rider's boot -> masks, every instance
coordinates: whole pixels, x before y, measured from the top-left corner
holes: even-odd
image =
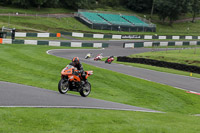
[[[81,82],[83,87],[84,86],[88,83],[88,82],[87,78],[86,80],[82,80]]]

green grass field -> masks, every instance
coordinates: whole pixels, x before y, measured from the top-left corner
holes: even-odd
[[[33,133],[67,133],[102,133],[138,133],[198,133],[200,130],[199,121],[200,123],[200,117],[188,115],[176,114],[168,113],[164,114],[144,113],[140,112],[122,111],[101,110],[89,109],[58,109],[50,108],[52,109],[42,108],[0,108],[0,132],[3,133],[28,133],[26,132]]]
[[[158,60],[162,61],[173,62],[183,64],[189,65],[200,66],[200,48],[191,48],[193,49],[188,49],[172,50],[167,50],[166,48],[166,51],[154,52],[149,52],[143,53],[132,55],[130,55],[130,57],[134,57],[145,58]]]
[[[38,8],[31,8],[27,9],[12,7],[4,7],[0,6],[1,10],[0,9],[0,13],[12,13],[16,14],[14,13],[25,14],[49,14],[64,13],[71,13],[75,12],[75,11],[71,9],[61,8],[41,8],[39,11]]]
[[[34,31],[33,29],[38,30],[42,30],[48,32],[52,32],[69,31],[84,32],[89,33],[93,33],[112,34],[148,34],[155,35],[153,34],[164,35],[199,35],[200,22],[199,20],[194,23],[186,22],[180,23],[176,23],[172,26],[156,23],[157,25],[157,32],[153,33],[149,32],[120,32],[116,31],[100,30],[94,30],[81,23],[74,18],[71,17],[58,19],[56,18],[49,18],[33,17],[29,17],[11,16],[9,20],[9,16],[1,16],[0,19],[0,27],[4,26],[9,27],[14,27],[19,31],[23,31],[28,29],[24,27],[28,27],[30,28]],[[189,26],[190,30],[188,31],[187,29]]]
[[[167,113],[158,114],[126,111],[97,110],[95,109],[55,109],[33,108],[0,108],[0,132],[7,133],[14,131],[18,133],[29,132],[127,132],[152,133],[150,132],[158,133],[163,132],[170,133],[199,132],[199,126],[200,118],[196,116],[191,116],[194,114],[200,114],[200,102],[199,104],[200,97],[197,95],[189,94],[182,90],[179,90],[169,86],[163,85],[121,74],[107,70],[84,64],[84,70],[93,70],[94,74],[89,79],[92,85],[92,91],[89,97],[90,97],[127,104],[162,111]],[[0,45],[0,80],[5,81],[12,82],[34,86],[57,91],[57,85],[60,78],[60,71],[71,61],[46,54],[46,51],[51,49],[66,48],[66,47],[33,46],[27,45],[16,45]]]

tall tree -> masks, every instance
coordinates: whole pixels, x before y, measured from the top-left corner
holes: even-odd
[[[150,11],[152,6],[152,1],[154,0],[125,0],[125,2],[124,2],[127,7],[134,11],[142,12],[146,11]]]
[[[155,1],[158,17],[159,15],[160,21],[161,19],[163,23],[168,16],[170,7],[169,6],[171,3],[169,1],[161,0],[157,0]]]
[[[96,0],[60,0],[61,3],[67,7],[70,7],[76,9],[90,9],[94,8],[95,3],[96,5]]]
[[[151,13],[150,18],[150,22],[152,20],[153,12],[154,12],[155,0],[153,0],[152,3]]]
[[[38,8],[40,11],[41,6],[45,4],[47,1],[48,0],[33,0],[33,2]]]
[[[123,0],[95,0],[99,3],[98,4],[105,6],[116,7],[120,5],[122,2],[123,4]]]
[[[62,7],[61,4],[63,3],[60,3],[60,0],[48,0],[44,5],[44,7]]]
[[[192,0],[191,6],[192,8],[193,17],[192,21],[194,24],[195,21],[196,15],[200,13],[200,0]]]
[[[31,4],[29,0],[10,0],[10,1],[12,5],[16,5],[24,8],[28,8]]]
[[[163,21],[168,17],[170,22],[170,25],[172,25],[174,21],[178,19],[178,17],[182,14],[184,10],[188,10],[189,9],[184,9],[185,7],[189,7],[189,1],[187,0],[156,0],[156,5],[157,13],[160,19]]]

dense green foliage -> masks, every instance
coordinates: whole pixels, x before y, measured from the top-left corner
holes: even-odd
[[[194,22],[196,15],[200,13],[200,0],[192,0],[191,6],[192,6],[193,19],[192,22]]]
[[[160,19],[164,21],[167,17],[169,18],[171,25],[175,19],[176,20],[177,20],[179,16],[183,13],[186,13],[188,9],[189,1],[187,0],[166,0],[168,1],[164,0],[158,0],[156,1],[156,5],[158,12],[157,10],[158,15],[160,18]]]
[[[129,8],[135,11],[142,12],[146,11],[150,11],[153,1],[154,0],[125,0],[124,4]]]
[[[138,12],[143,12],[154,13],[158,14],[159,18],[163,21],[166,19],[170,20],[169,21],[171,25],[175,19],[176,20],[183,14],[185,14],[189,12],[193,13],[193,23],[194,21],[196,16],[200,11],[200,0],[149,0],[0,0],[0,5],[12,5],[16,7],[27,8],[33,7],[37,7],[39,9],[42,7],[58,7],[74,9],[92,9],[108,7],[124,7],[132,10]]]

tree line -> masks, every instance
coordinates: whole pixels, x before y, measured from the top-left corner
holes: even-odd
[[[39,9],[45,7],[60,7],[64,8],[81,9],[87,9],[104,8],[105,6],[116,7],[122,6],[134,11],[139,12],[152,13],[150,14],[156,13],[163,22],[168,18],[171,24],[176,20],[183,14],[185,14],[189,12],[193,14],[193,22],[194,22],[196,15],[200,13],[200,0],[0,0],[0,4],[3,5],[10,5],[25,8],[35,7]]]

